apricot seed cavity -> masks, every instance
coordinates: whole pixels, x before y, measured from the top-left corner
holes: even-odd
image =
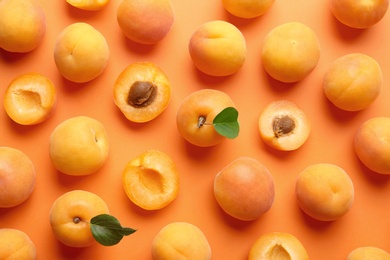
[[[149,105],[155,100],[157,93],[157,86],[150,82],[144,81],[135,81],[131,86],[129,91],[128,100],[128,104],[134,107],[145,107]]]
[[[282,116],[275,117],[273,121],[273,130],[276,138],[277,137],[278,137],[290,134],[294,131],[296,124],[295,126],[295,122],[290,116],[286,115],[282,115]]]

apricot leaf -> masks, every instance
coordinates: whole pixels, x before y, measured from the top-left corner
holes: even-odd
[[[131,228],[122,227],[119,221],[114,217],[110,215],[106,214],[101,214],[92,218],[90,222],[90,226],[93,236],[97,242],[105,246],[112,246],[118,244],[124,236],[127,236],[137,231]]]
[[[238,112],[234,107],[228,107],[223,110],[214,118],[213,123],[215,129],[219,134],[228,138],[233,139],[237,137],[239,133]]]

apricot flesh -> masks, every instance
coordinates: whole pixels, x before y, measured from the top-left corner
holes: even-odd
[[[288,151],[296,150],[304,144],[310,135],[311,127],[311,123],[307,115],[300,109],[299,109],[295,103],[287,100],[279,100],[277,101],[273,101],[264,108],[260,115],[258,125],[261,138],[267,145],[277,150]]]
[[[146,210],[156,210],[164,208],[169,204],[177,197],[179,189],[179,174],[176,165],[168,155],[158,150],[151,149],[141,154],[127,163],[122,173],[122,185],[129,199],[136,205]]]
[[[255,159],[247,157],[240,157],[229,164],[216,175],[214,179],[214,187],[213,187],[215,199],[222,209],[229,215],[237,219],[245,221],[251,221],[258,218],[270,209],[274,201],[275,191],[273,178],[268,169],[261,164]]]
[[[29,236],[24,232],[18,229],[10,228],[0,228],[0,259],[11,260],[13,259],[34,260],[37,258],[36,246]]]
[[[114,102],[128,120],[139,123],[147,122],[155,118],[165,110],[169,103],[171,95],[171,85],[169,79],[163,71],[153,63],[149,62],[139,62],[128,65],[119,75],[114,85]]]

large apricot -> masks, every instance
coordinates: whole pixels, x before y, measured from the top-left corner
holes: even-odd
[[[348,255],[346,259],[347,260],[366,260],[370,259],[381,260],[390,260],[390,254],[384,250],[380,248],[371,246],[361,246],[363,247],[358,247],[351,251]]]
[[[222,3],[225,9],[230,13],[235,16],[242,18],[253,18],[258,17],[266,13],[270,8],[273,4],[275,0],[222,0]]]
[[[37,257],[36,247],[34,243],[28,235],[24,232],[20,230],[11,228],[0,228],[0,259],[9,260],[19,260],[17,259],[26,260],[35,260]]]

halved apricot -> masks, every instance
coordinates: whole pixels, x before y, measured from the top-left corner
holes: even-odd
[[[307,115],[292,102],[287,100],[272,101],[268,106],[265,107],[260,116],[259,121],[259,127],[260,135],[264,142],[271,147],[278,150],[287,151],[295,150],[302,146],[306,142],[311,130],[311,123]]]
[[[170,101],[171,89],[170,81],[162,70],[154,64],[150,62],[138,62],[130,65],[123,70],[118,77],[114,85],[114,99],[115,103],[128,120],[140,123],[149,121],[155,118],[164,111]]]
[[[175,164],[169,156],[161,151],[152,149],[141,154],[128,162],[122,173],[122,183],[125,191],[130,200],[135,204],[140,207],[147,210],[157,210],[165,207],[175,199],[178,193],[179,187],[179,174]]]

